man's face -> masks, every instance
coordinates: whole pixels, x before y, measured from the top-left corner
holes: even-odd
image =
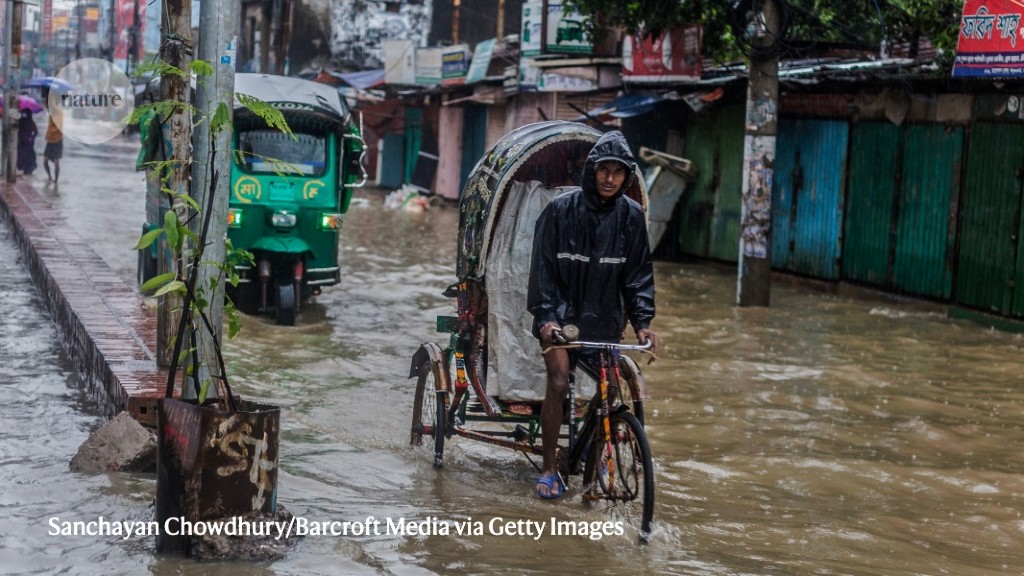
[[[596,181],[598,194],[603,198],[609,198],[613,196],[618,192],[625,180],[627,175],[627,170],[625,165],[620,162],[609,160],[598,162],[596,169]]]

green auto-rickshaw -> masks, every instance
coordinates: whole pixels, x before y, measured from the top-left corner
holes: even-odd
[[[278,324],[294,325],[297,312],[310,296],[318,294],[322,287],[339,283],[338,243],[342,216],[349,207],[353,188],[363,186],[367,177],[362,162],[366,147],[353,117],[335,87],[293,77],[242,73],[235,76],[235,92],[252,96],[279,109],[294,134],[290,135],[269,127],[264,120],[240,105],[235,108],[228,235],[234,246],[254,253],[255,267],[239,267],[240,284],[229,292],[239,310],[248,313],[274,312]]]
[[[338,247],[342,216],[348,209],[354,188],[364,185],[367,176],[362,164],[366,148],[358,126],[338,91],[331,86],[298,78],[264,74],[240,73],[235,75],[235,92],[253,97],[281,111],[293,134],[269,127],[266,121],[237,102],[233,114],[232,158],[228,220],[228,236],[234,247],[254,254],[254,264],[237,266],[240,281],[237,287],[226,287],[238,310],[250,314],[273,314],[278,324],[293,325],[302,305],[325,286],[340,283]],[[139,272],[140,284],[156,273],[157,247],[140,251]],[[148,206],[145,231],[161,222],[156,208]]]

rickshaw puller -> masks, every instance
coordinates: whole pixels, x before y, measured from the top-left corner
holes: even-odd
[[[658,336],[648,328],[655,314],[653,267],[643,207],[624,194],[635,176],[636,161],[622,132],[613,131],[603,135],[590,151],[583,169],[580,186],[554,198],[543,211],[536,223],[528,291],[528,308],[534,318],[533,331],[543,349],[555,344],[554,331],[567,324],[577,324],[583,341],[620,342],[628,318],[641,345],[651,341],[651,354],[657,354]],[[565,486],[557,471],[556,449],[568,387],[568,376],[580,356],[563,349],[553,349],[544,355],[547,378],[545,398],[541,410],[543,461],[535,491],[542,498],[551,499],[563,496]],[[608,378],[616,378],[612,369]]]

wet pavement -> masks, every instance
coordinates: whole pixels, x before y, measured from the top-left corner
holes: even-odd
[[[651,544],[637,547],[632,538],[482,536],[308,536],[284,560],[270,563],[225,562],[203,564],[154,554],[152,538],[48,536],[47,518],[149,520],[155,481],[144,475],[80,475],[67,472],[67,462],[89,430],[102,421],[82,391],[18,259],[9,232],[0,226],[0,290],[13,296],[0,303],[3,399],[0,452],[0,507],[7,521],[0,542],[0,572],[15,574],[450,574],[859,574],[1018,574],[1024,572],[1020,503],[1024,488],[1024,384],[1024,338],[948,319],[938,307],[863,295],[835,295],[778,281],[770,309],[735,308],[735,271],[730,267],[658,262],[658,312],[654,327],[662,335],[663,351],[655,365],[642,365],[651,392],[647,420],[656,473],[655,537]],[[434,470],[428,449],[407,447],[414,382],[405,377],[418,344],[445,337],[434,332],[434,318],[454,309],[440,293],[454,278],[456,209],[440,206],[421,215],[385,209],[379,192],[368,191],[353,205],[342,230],[342,281],[304,310],[296,327],[279,327],[261,318],[245,318],[241,336],[226,346],[237,393],[283,407],[278,502],[311,521],[439,520],[598,520],[601,515],[582,506],[573,489],[563,501],[541,502],[532,493],[534,470],[522,456],[458,438],[446,445],[446,467]],[[144,215],[141,176],[131,171],[131,142],[104,149],[69,149],[60,186],[48,195],[53,205],[127,283],[134,279],[134,243]],[[118,210],[103,209],[104,198],[117,203]]]

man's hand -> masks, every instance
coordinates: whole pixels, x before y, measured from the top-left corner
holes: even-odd
[[[651,351],[652,357],[656,357],[659,343],[659,339],[656,333],[646,328],[637,331],[636,334],[639,344],[643,345],[649,341],[651,342]]]
[[[541,339],[540,340],[542,346],[545,347],[557,344],[554,338],[554,332],[562,327],[556,322],[547,322],[540,330]]]

